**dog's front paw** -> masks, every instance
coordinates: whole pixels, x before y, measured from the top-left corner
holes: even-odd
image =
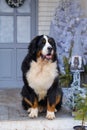
[[[38,108],[30,108],[30,111],[28,112],[30,112],[28,116],[31,118],[39,117],[38,116]]]
[[[50,120],[53,120],[55,117],[55,113],[53,112],[47,111],[47,113],[46,118]]]

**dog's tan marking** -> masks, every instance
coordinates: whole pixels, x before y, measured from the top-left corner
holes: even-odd
[[[37,56],[38,59],[41,55],[41,51],[38,51]]]
[[[56,97],[56,105],[60,102],[61,98],[60,94],[59,96]]]
[[[39,105],[38,109],[40,113],[45,111],[46,109],[46,107],[45,106],[41,106]]]
[[[33,108],[37,108],[38,106],[38,102],[36,98],[35,99],[34,103],[32,105],[31,100],[30,102],[27,98],[23,98],[27,104],[31,106]]]
[[[32,106],[32,104],[27,98],[23,98],[24,100],[28,105]]]
[[[38,100],[35,98],[34,104],[32,106],[30,110],[30,112],[29,117],[32,118],[38,117]]]
[[[33,108],[37,108],[38,106],[38,100],[35,98],[34,104],[32,106]]]
[[[54,104],[50,105],[49,102],[48,100],[47,102],[47,113],[46,118],[50,120],[54,119],[55,117],[55,106],[60,102],[61,96],[60,95],[56,97],[56,102]]]
[[[50,106],[49,102],[47,102],[47,110],[51,112],[54,112],[55,110],[55,104],[51,105]]]
[[[47,101],[47,110],[53,112],[55,111],[55,106],[60,102],[61,96],[57,96],[56,98],[56,102],[53,104],[51,105],[50,106],[49,101]]]
[[[32,107],[28,109],[29,116],[30,118],[34,118],[38,116],[38,102],[36,98],[35,99],[34,103],[33,104],[26,98],[24,98],[25,102],[31,106]]]
[[[47,103],[47,111],[46,118],[50,120],[54,119],[55,117],[55,112],[54,114],[55,110],[55,104],[51,105],[49,104],[49,100]]]

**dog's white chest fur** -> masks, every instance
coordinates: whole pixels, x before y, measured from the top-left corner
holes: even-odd
[[[27,72],[26,76],[29,86],[34,89],[34,90],[38,96],[40,101],[42,99],[46,96],[47,92],[47,91],[51,86],[55,78],[58,74],[58,72],[56,68],[57,68],[57,66],[56,62],[52,62],[54,63],[46,61],[42,61],[42,59],[38,59],[38,61],[36,62],[32,61],[31,64],[30,70]]]

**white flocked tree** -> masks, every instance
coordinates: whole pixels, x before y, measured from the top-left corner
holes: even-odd
[[[84,61],[84,65],[87,64],[87,18],[85,18],[83,17],[84,13],[83,9],[82,11],[80,0],[60,0],[54,14],[53,19],[51,22],[50,31],[49,35],[53,37],[55,39],[57,47],[58,61],[61,74],[65,74],[64,61],[64,57],[68,58],[67,59],[71,58],[70,55],[71,47],[72,49],[72,55],[78,55],[82,56],[82,57]],[[64,93],[65,99],[64,104],[65,102],[66,106],[69,106],[69,108],[73,109],[75,105],[75,96],[80,93],[82,95],[84,95],[84,93],[83,89],[79,88],[79,90],[72,82],[71,87],[71,88],[65,90],[65,95]],[[83,50],[81,49],[83,48]],[[82,45],[82,48],[81,47]]]
[[[80,0],[60,0],[58,4],[58,6],[55,11],[55,14],[54,14],[52,22],[51,21],[50,31],[49,35],[53,37],[55,40],[57,44],[57,48],[58,52],[57,50],[58,55],[59,65],[61,73],[65,73],[64,68],[63,58],[65,55],[68,59],[69,57],[71,45],[75,43],[75,37],[78,27],[79,26],[81,30],[81,34],[80,38],[81,42],[80,43],[82,44],[83,48],[84,56],[86,59],[87,61],[87,53],[86,55],[87,49],[87,20],[86,18],[82,18],[84,12],[83,11],[81,8],[80,4]],[[80,49],[78,52],[80,53],[79,51],[81,51]]]

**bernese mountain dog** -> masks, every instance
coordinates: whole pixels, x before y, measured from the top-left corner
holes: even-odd
[[[38,115],[39,111],[43,111],[45,109],[47,113],[46,114],[46,118],[50,120],[54,119],[55,117],[55,112],[56,110],[61,108],[62,100],[62,91],[58,84],[58,75],[59,71],[58,70],[58,66],[56,50],[56,46],[55,42],[53,38],[45,35],[39,35],[41,36],[36,36],[30,43],[28,49],[28,53],[26,57],[24,59],[22,63],[22,69],[24,85],[21,92],[22,96],[22,103],[23,107],[27,110],[30,118],[34,118],[39,116]]]

